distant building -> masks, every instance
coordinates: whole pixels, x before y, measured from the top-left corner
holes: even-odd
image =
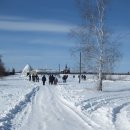
[[[70,68],[66,67],[68,66],[66,65],[64,70],[60,72],[64,74],[69,74],[70,72]]]

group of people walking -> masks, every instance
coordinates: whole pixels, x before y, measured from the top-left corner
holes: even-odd
[[[57,85],[58,81],[57,77],[52,74],[51,73],[48,77],[49,86],[50,85],[54,85],[52,84]],[[39,78],[38,74],[31,74],[33,75],[29,74],[28,73],[29,79],[29,81],[38,82],[39,82]],[[44,74],[41,79],[43,84],[44,86],[47,80],[46,76]],[[68,75],[63,75],[62,79],[65,84],[68,77]],[[81,75],[81,78],[84,80],[86,80],[86,75]],[[73,78],[75,78],[75,75],[73,75]],[[78,78],[80,78],[80,75],[78,75]]]
[[[29,81],[33,80],[31,81],[35,82],[39,82],[39,76],[36,74],[37,75],[33,74],[31,75],[30,73],[29,75]]]
[[[49,84],[51,85],[55,84],[53,85],[57,85],[58,81],[57,77],[52,75],[49,75]],[[42,79],[43,85],[45,85],[46,79],[45,75],[43,75]]]
[[[58,81],[57,77],[53,75],[49,75],[49,84],[54,85],[52,84],[57,85]],[[29,81],[38,82],[39,82],[39,76],[36,74],[31,74],[33,75],[29,74],[28,77],[29,75]],[[43,84],[44,86],[47,80],[46,76],[44,74],[41,79]]]
[[[49,75],[49,84],[52,84],[50,85],[55,84],[56,85],[58,81],[57,77],[53,76],[54,75]]]

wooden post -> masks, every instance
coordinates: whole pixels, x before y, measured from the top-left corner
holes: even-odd
[[[81,51],[80,53],[80,69],[79,80],[79,84],[81,81]]]
[[[59,65],[59,74],[60,72],[60,63]]]

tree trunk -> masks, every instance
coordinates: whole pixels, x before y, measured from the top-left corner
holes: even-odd
[[[98,78],[97,89],[98,91],[102,91],[102,84],[103,74],[102,75],[103,68],[103,44],[99,44],[101,45],[100,48],[100,53],[99,66],[99,71]]]
[[[99,76],[97,85],[97,89],[98,91],[102,91],[102,72],[99,72]]]

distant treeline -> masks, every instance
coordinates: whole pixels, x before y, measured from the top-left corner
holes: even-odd
[[[117,72],[113,73],[103,73],[103,75],[130,75],[130,73],[129,72],[125,73],[120,73]],[[97,75],[99,73],[95,72],[82,72],[81,74],[91,74]],[[80,74],[79,72],[72,72],[69,74]]]
[[[12,75],[15,75],[15,70],[11,70],[13,71],[11,72],[6,71],[1,73],[0,76],[0,77]]]
[[[90,74],[97,75],[99,73],[95,72],[81,72],[83,73],[77,72],[64,73],[60,72],[39,72],[37,73],[43,75],[44,74],[48,75],[52,74],[56,75],[61,74],[67,74],[80,75],[80,74],[83,75],[87,74],[85,75]],[[103,75],[130,75],[130,73],[129,72],[125,73],[119,73],[115,72],[117,73],[103,73]]]
[[[2,60],[2,56],[0,54],[0,77],[11,75],[15,75],[15,69],[13,68],[11,72],[6,70],[6,69]]]
[[[15,72],[6,72],[5,71],[4,76],[15,75]]]

